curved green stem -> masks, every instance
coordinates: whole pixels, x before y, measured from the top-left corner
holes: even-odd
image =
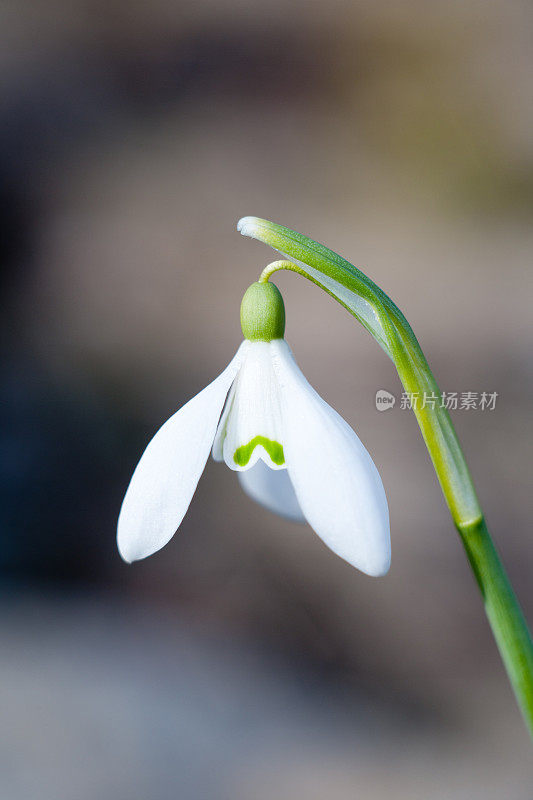
[[[360,270],[333,251],[301,234],[271,222],[253,217],[247,217],[238,222],[241,233],[270,245],[288,259],[274,262],[263,271],[259,281],[266,282],[277,270],[291,270],[311,281],[328,293],[362,323],[394,362],[406,392],[418,401],[412,404],[414,411],[452,517],[460,536],[483,598],[486,613],[518,702],[530,732],[533,738],[533,645],[527,625],[514,592],[489,534],[465,459],[448,412],[441,401],[441,394],[420,346],[406,318],[388,296]]]
[[[468,558],[482,595],[485,611],[516,697],[531,735],[533,738],[533,649],[530,632],[511,584],[487,528],[485,521],[482,517],[479,522],[470,526],[457,527]]]

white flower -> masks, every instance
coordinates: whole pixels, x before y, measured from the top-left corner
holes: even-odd
[[[123,559],[129,562],[146,557],[163,547],[174,535],[188,508],[211,449],[214,458],[238,473],[242,487],[249,496],[272,511],[294,520],[306,521],[332,550],[351,564],[370,575],[384,575],[391,564],[388,507],[380,476],[370,456],[352,429],[313,389],[302,374],[282,336],[284,325],[269,332],[281,335],[266,341],[254,336],[242,343],[232,361],[218,377],[169,419],[150,442],[133,475],[121,509],[118,527],[118,546]],[[251,331],[242,324],[245,334]]]

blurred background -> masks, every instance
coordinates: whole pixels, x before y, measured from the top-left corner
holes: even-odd
[[[533,198],[532,5],[524,1],[406,3],[203,0],[193,4],[112,0],[5,0],[0,7],[0,182],[3,280],[0,466],[0,690],[4,710],[0,733],[0,795],[7,800],[224,800],[398,798],[530,800],[533,775],[528,740],[486,622],[477,591],[412,414],[398,406],[384,414],[374,407],[377,389],[402,394],[394,368],[369,336],[328,297],[290,273],[276,280],[286,298],[288,340],[311,383],[355,428],[381,471],[390,504],[393,546],[392,571],[383,579],[369,579],[334,556],[309,529],[269,515],[243,495],[232,472],[210,461],[179,533],[159,554],[130,567],[121,562],[115,547],[115,521],[132,471],[149,438],[166,418],[221,371],[241,341],[238,314],[242,293],[275,255],[264,246],[236,235],[237,218],[253,213],[308,233],[362,267],[404,310],[444,391],[498,392],[496,409],[452,413],[492,529],[528,618],[533,619],[531,515],[531,399],[533,388],[530,273]]]

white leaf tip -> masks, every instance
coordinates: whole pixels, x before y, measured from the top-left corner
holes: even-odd
[[[259,218],[252,216],[247,216],[240,219],[237,224],[237,231],[243,235],[249,237],[253,235],[252,231],[256,224]]]

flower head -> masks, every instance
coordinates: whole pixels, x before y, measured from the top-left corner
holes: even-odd
[[[337,554],[369,575],[383,575],[391,565],[388,507],[381,479],[373,461],[353,430],[313,389],[302,374],[284,338],[285,315],[282,297],[273,283],[253,283],[244,296],[241,311],[241,323],[245,339],[224,372],[168,420],[149,443],[133,475],[121,509],[118,527],[118,547],[123,558],[129,562],[149,556],[165,545],[175,533],[185,515],[211,450],[213,457],[238,473],[243,490],[260,504],[289,519],[307,521],[324,542]]]

